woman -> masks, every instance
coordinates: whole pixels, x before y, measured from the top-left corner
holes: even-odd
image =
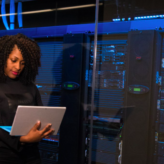
[[[0,126],[11,126],[15,115],[16,110],[18,105],[36,105],[41,106],[42,104],[41,98],[39,92],[36,87],[34,83],[35,78],[38,73],[38,68],[40,65],[40,49],[36,42],[28,38],[22,34],[19,34],[11,36],[3,36],[0,40],[0,102]],[[47,125],[43,130],[39,131],[40,123],[38,121],[26,136],[17,137],[8,135],[10,134],[0,128],[0,164],[40,164],[40,158],[39,151],[37,146],[39,141],[44,138],[48,137],[53,131],[53,129],[51,129],[51,125]]]

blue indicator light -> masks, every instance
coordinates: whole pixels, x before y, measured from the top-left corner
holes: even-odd
[[[36,85],[37,88],[42,88],[43,86]]]
[[[138,17],[134,17],[134,20],[147,19],[161,18],[164,18],[164,15],[151,15],[149,16],[144,16]],[[120,21],[121,19],[119,18],[120,19],[116,18],[118,19],[113,19],[113,21]],[[122,17],[122,21],[125,21],[125,18],[123,18]],[[128,20],[130,21],[131,19],[129,16]]]

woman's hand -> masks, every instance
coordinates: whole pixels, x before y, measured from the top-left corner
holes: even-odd
[[[54,130],[52,129],[51,128],[51,124],[48,124],[43,130],[39,131],[40,126],[41,124],[39,120],[30,131],[27,135],[23,136],[20,137],[20,142],[25,143],[32,143],[41,141],[43,138],[47,138],[47,136],[51,135]]]

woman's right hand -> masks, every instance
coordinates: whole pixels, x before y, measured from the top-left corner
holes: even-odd
[[[48,124],[44,129],[39,131],[39,130],[41,123],[39,120],[30,131],[27,135],[23,136],[20,137],[20,142],[23,143],[32,143],[41,141],[42,139],[47,137],[47,136],[51,135],[54,130],[52,129],[51,128],[51,124]]]

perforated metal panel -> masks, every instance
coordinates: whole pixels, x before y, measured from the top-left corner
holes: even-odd
[[[125,75],[126,71],[125,64],[125,57],[127,49],[127,41],[125,40],[104,40],[102,41],[98,41],[97,44],[98,45],[97,50],[97,61],[96,72],[96,76],[95,83],[96,81],[95,98],[95,105],[99,113],[103,112],[104,113],[103,111],[105,108],[109,110],[105,110],[105,114],[109,114],[110,109],[118,109],[123,106],[124,102],[124,91]],[[90,69],[89,74],[90,72],[89,79],[89,87],[91,86],[92,68],[92,57],[91,55]],[[94,42],[92,42],[91,47],[91,52],[93,52]]]
[[[40,91],[43,103],[46,106],[60,106],[60,98],[62,74],[61,71],[62,71],[62,67],[63,49],[63,44],[62,42],[52,41],[50,42],[38,42],[39,47],[40,45],[41,51],[41,55],[42,53],[41,60],[41,66],[39,69],[39,74],[36,78],[36,84]]]
[[[157,101],[158,107],[157,113],[156,126],[156,141],[155,150],[155,154],[157,157],[156,161],[158,161],[155,163],[160,164],[164,163],[164,157],[163,159],[164,153],[164,40],[163,38],[162,47],[162,52],[161,67],[161,71],[160,73],[162,82],[161,84],[161,88],[159,90],[158,103]]]
[[[40,92],[42,101],[44,106],[61,106],[61,93],[62,73],[62,68],[63,48],[63,42],[60,42],[52,41],[50,42],[38,42],[39,47],[40,45],[42,57],[41,58],[41,68],[39,68],[39,74],[36,78],[36,84]],[[55,143],[51,136],[47,141],[44,141],[40,142],[39,147],[40,152],[42,161],[43,164],[48,164],[57,163],[58,159],[58,148],[59,144],[57,140]],[[51,141],[53,141],[53,142],[49,142]]]
[[[119,112],[120,108],[124,106],[125,80],[126,69],[125,66],[125,59],[127,48],[127,40],[102,40],[97,42],[97,61],[96,65],[95,88],[95,92],[94,97],[95,105],[94,114],[95,118],[99,118],[100,120],[104,118],[116,118],[121,119]],[[96,164],[117,164],[119,153],[120,153],[118,147],[120,140],[120,129],[121,123],[117,125],[113,126],[110,123],[106,124],[102,122],[94,121],[93,124],[93,128],[92,151],[92,162]],[[91,103],[92,77],[93,55],[94,42],[92,42],[91,45],[90,68],[89,73],[89,85],[88,83],[89,91],[89,103]]]

